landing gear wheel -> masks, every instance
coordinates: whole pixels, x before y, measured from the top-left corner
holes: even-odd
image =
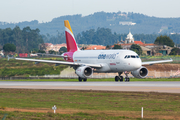
[[[82,78],[80,77],[78,77],[79,82],[82,82]]]
[[[125,71],[124,74],[126,75],[125,80],[125,82],[129,82],[130,80],[130,78],[128,76],[129,72]]]
[[[127,77],[125,77],[125,82],[127,82]]]
[[[120,79],[120,77],[119,76],[115,76],[115,80],[117,83]]]
[[[120,82],[123,82],[123,76],[120,76]]]
[[[84,82],[88,81],[87,80],[87,78],[83,79]]]
[[[125,82],[129,82],[130,80],[130,78],[129,77],[125,77]]]

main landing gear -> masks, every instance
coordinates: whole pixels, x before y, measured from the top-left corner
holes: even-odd
[[[79,82],[83,82],[82,81],[86,82],[87,80],[87,78],[84,78],[84,79],[80,77],[78,77]]]
[[[121,76],[122,72],[117,73],[119,74],[119,76],[115,76],[115,81],[118,82],[118,81],[123,82],[123,76]],[[129,72],[125,71],[124,74],[126,75],[125,80],[125,82],[129,82],[130,80],[130,78],[128,76]]]

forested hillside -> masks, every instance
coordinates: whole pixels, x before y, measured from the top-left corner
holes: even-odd
[[[0,47],[7,43],[14,43],[17,47],[17,52],[21,52],[25,51],[28,52],[33,49],[38,49],[38,45],[44,42],[47,43],[51,43],[56,44],[65,43],[64,26],[64,20],[69,20],[74,34],[79,45],[80,44],[88,44],[111,45],[122,39],[125,40],[126,37],[130,30],[134,36],[135,40],[140,40],[147,43],[153,43],[158,36],[163,35],[167,35],[173,40],[175,44],[180,44],[180,18],[162,18],[150,17],[142,14],[136,13],[121,13],[123,12],[112,13],[98,12],[91,15],[86,16],[78,15],[72,15],[62,16],[54,19],[50,22],[44,23],[40,23],[36,20],[29,22],[22,22],[14,24],[12,23],[8,23],[0,22]],[[172,32],[179,34],[168,34]],[[133,23],[133,25],[128,25],[129,23]]]
[[[39,44],[44,43],[44,42],[41,35],[39,34],[40,30],[38,28],[36,29],[31,29],[30,27],[26,27],[21,30],[17,25],[15,28],[11,29],[12,28],[0,29],[0,47],[2,50],[3,45],[7,44],[5,43],[10,43],[16,45],[16,52],[20,53],[29,52],[34,49],[38,49],[39,48]]]
[[[128,13],[120,12],[114,13],[98,12],[87,16],[77,15],[71,15],[63,16],[56,18],[55,18],[50,22],[44,23],[40,23],[36,20],[29,22],[12,23],[8,23],[0,22],[0,28],[3,29],[10,27],[12,30],[15,26],[19,26],[22,30],[25,27],[29,26],[33,29],[39,28],[41,32],[39,33],[44,34],[57,35],[63,33],[64,31],[64,20],[69,20],[72,27],[74,33],[75,33],[76,36],[77,34],[90,29],[105,28],[110,28],[114,34],[114,32],[121,34],[128,33],[130,27],[132,33],[135,34],[157,34],[159,33],[164,34],[164,33],[168,34],[172,32],[179,33],[180,33],[180,18],[162,18],[152,17],[137,13]],[[136,24],[134,25],[123,25],[119,23],[123,22],[121,23],[127,22],[131,22]]]
[[[15,28],[11,29],[12,28],[0,29],[0,46],[1,50],[4,44],[5,45],[7,43],[11,43],[15,45],[16,45],[16,52],[21,53],[25,52],[29,52],[34,49],[39,49],[39,45],[42,43],[49,43],[58,44],[65,43],[65,34],[63,33],[58,33],[60,34],[54,36],[49,34],[45,35],[40,35],[40,31],[37,27],[37,29],[31,29],[30,27],[26,27],[21,30],[17,25]],[[95,29],[90,29],[77,34],[75,37],[78,44],[88,44],[107,45],[112,45],[118,42],[118,41],[125,40],[127,36],[127,34],[121,34],[114,32],[112,32],[112,30],[108,28],[99,28]],[[158,34],[134,34],[134,39],[137,41],[141,40],[143,42],[150,43],[154,43],[154,42],[158,36],[161,36]],[[168,35],[174,42],[175,44],[179,44],[180,36],[179,34],[174,34],[172,35]]]
[[[112,45],[118,42],[118,41],[125,40],[127,36],[128,32],[127,34],[120,34],[115,32],[113,33],[111,29],[107,28],[97,28],[96,30],[94,29],[90,29],[77,34],[78,35],[75,35],[76,40],[78,44],[90,44],[107,45]],[[135,41],[140,41],[147,43],[154,43],[154,42],[159,35],[160,37],[160,34],[133,34]],[[56,44],[65,43],[65,34],[61,33],[63,34],[58,34],[57,36],[53,36],[48,34],[49,35],[43,35],[43,39],[45,43],[51,43]],[[180,36],[179,34],[175,34],[171,35],[163,34],[168,36],[173,40],[175,44],[179,44],[180,42]]]

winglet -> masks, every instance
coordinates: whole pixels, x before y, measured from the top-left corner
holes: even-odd
[[[80,49],[77,47],[77,44],[74,36],[70,25],[68,20],[65,20],[64,23],[65,28],[65,32],[67,47],[67,51],[70,52],[74,52]]]

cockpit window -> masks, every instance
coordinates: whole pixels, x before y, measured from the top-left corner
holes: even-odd
[[[131,58],[136,58],[136,56],[132,55],[131,54]]]
[[[130,58],[139,58],[139,56],[137,55],[127,55],[123,58],[127,59]]]

